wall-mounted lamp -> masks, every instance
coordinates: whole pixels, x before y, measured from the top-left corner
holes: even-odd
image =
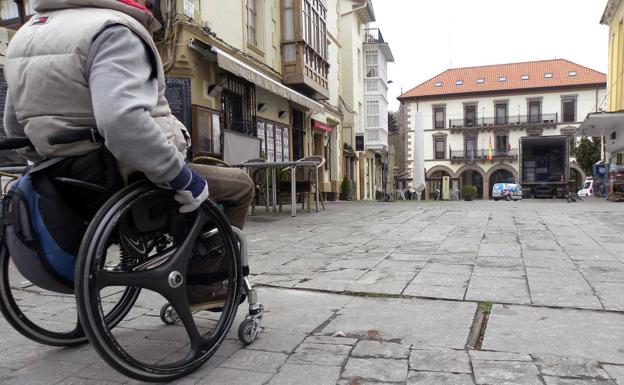
[[[387,84],[392,84],[393,82],[393,80],[389,80],[388,79]]]
[[[263,113],[267,111],[269,107],[268,104],[264,103],[259,103],[257,106],[258,112]]]
[[[279,110],[278,117],[281,119],[283,119],[287,117],[288,115],[288,111],[282,111],[284,110],[280,111]]]
[[[221,93],[223,89],[223,87],[219,85],[209,85],[207,91],[208,96],[213,97],[215,97]]]

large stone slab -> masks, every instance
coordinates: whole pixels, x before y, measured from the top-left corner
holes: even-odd
[[[405,381],[408,370],[408,364],[407,359],[396,360],[394,359],[382,359],[370,358],[366,359],[360,358],[350,358],[347,363],[342,376],[343,378],[348,379],[361,378],[365,380],[384,382],[400,382]]]
[[[409,360],[411,370],[423,371],[440,372],[466,373],[468,374],[472,373],[469,357],[467,352],[463,350],[456,350],[436,348],[415,348],[411,353]]]
[[[483,344],[483,349],[490,350],[537,354],[538,353],[581,358],[601,362],[624,364],[624,350],[621,343],[624,338],[624,314],[602,312],[587,310],[557,309],[507,305],[494,305],[492,310]]]
[[[375,335],[382,340],[398,340],[405,344],[445,347],[463,349],[469,332],[476,309],[476,303],[414,299],[354,298],[348,305],[344,307],[330,323],[323,328],[322,332],[329,335],[340,332],[350,335],[368,336],[370,331],[375,331]]]

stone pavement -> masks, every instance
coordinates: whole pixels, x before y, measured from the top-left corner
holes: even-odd
[[[571,204],[557,201],[491,202],[374,202],[328,203],[326,212],[290,216],[261,213],[251,220],[247,230],[254,282],[260,287],[260,298],[266,307],[265,329],[256,343],[244,348],[236,339],[235,328],[217,354],[202,368],[177,384],[319,384],[361,385],[370,384],[624,384],[624,205],[592,200]],[[0,384],[135,384],[106,365],[88,345],[74,349],[47,348],[24,339],[0,317]],[[158,341],[165,347],[176,344],[168,334],[172,328],[159,323],[157,316],[163,301],[151,297],[143,299],[121,327],[128,331]],[[21,299],[30,306],[28,314],[40,314],[59,322],[74,315],[71,298],[34,295],[26,284]]]

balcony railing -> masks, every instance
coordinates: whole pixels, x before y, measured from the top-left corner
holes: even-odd
[[[472,161],[479,160],[483,160],[488,159],[489,149],[478,149],[473,151],[463,150],[455,150],[450,152],[450,159],[453,160]],[[518,149],[513,149],[511,150],[492,150],[492,155],[493,159],[504,159],[517,158],[518,154]]]
[[[381,33],[379,28],[373,28],[369,29],[365,29],[365,39],[364,43],[373,44],[378,44],[385,43],[382,33]]]
[[[449,119],[449,128],[464,128],[498,126],[520,125],[543,124],[550,124],[557,123],[558,119],[558,115],[556,112],[552,114],[530,115],[516,115],[504,117],[483,117],[472,120],[464,118],[462,119]]]

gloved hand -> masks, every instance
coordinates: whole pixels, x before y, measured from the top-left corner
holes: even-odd
[[[174,197],[177,202],[181,204],[180,212],[185,213],[191,212],[197,209],[209,196],[209,191],[206,179],[187,166],[185,165],[181,172],[168,185],[177,192]]]

